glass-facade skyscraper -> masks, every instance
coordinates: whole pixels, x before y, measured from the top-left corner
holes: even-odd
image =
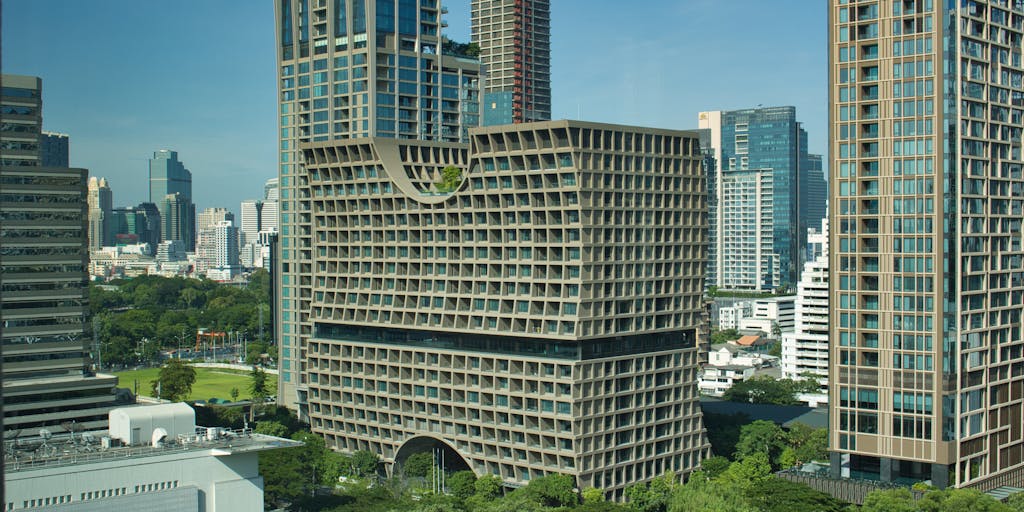
[[[302,143],[352,138],[375,137],[461,142],[468,141],[468,129],[480,125],[481,65],[476,58],[455,52],[459,47],[442,40],[442,8],[438,0],[275,0],[275,26],[278,72],[280,147],[279,169],[280,249],[279,269],[280,317],[276,319],[281,374],[279,400],[305,414],[306,379],[305,366],[306,341],[311,333],[310,312],[313,232],[301,222],[309,217],[310,198],[299,195],[306,178],[298,174]]]
[[[1024,37],[1024,6],[1021,2],[972,0],[946,2],[935,0],[829,1],[830,190],[830,441],[833,475],[906,482],[926,480],[937,486],[975,487],[982,490],[1024,484],[1024,341],[1020,324],[1024,307],[1024,246],[1021,233],[1024,204],[1024,164],[1020,155],[1024,116],[1024,64],[1020,48]]]
[[[793,287],[798,279],[807,227],[818,226],[825,213],[826,189],[819,155],[808,155],[807,134],[797,119],[795,107],[786,106],[727,111],[703,112],[699,114],[699,128],[707,130],[708,150],[715,160],[714,184],[710,187],[718,197],[712,202],[711,239],[715,245],[710,252],[712,258],[709,285],[727,289],[768,291],[783,286]],[[755,259],[747,258],[748,254],[763,244],[758,239],[725,237],[727,224],[742,220],[726,218],[730,198],[725,195],[729,189],[722,185],[730,173],[750,171],[768,172],[772,213],[770,221],[770,233],[763,233],[764,238],[771,239],[771,252],[764,251]],[[759,267],[735,264],[737,255],[758,263]],[[735,232],[753,232],[753,226]]]

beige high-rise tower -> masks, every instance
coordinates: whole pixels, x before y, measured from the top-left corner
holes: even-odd
[[[549,120],[551,116],[550,0],[471,0],[472,39],[479,47],[481,62],[486,70],[483,109],[483,122],[485,126]]]
[[[310,271],[300,277],[313,282],[309,315],[312,332],[306,347],[309,416],[313,431],[324,435],[329,446],[345,451],[370,450],[381,455],[388,467],[400,466],[409,454],[432,449],[445,453],[446,469],[471,468],[477,475],[494,474],[513,486],[550,473],[572,474],[580,488],[596,486],[620,498],[625,487],[673,471],[682,477],[709,454],[696,389],[696,332],[701,323],[707,219],[705,187],[698,142],[693,133],[567,121],[553,121],[472,129],[469,145],[373,138],[305,144],[300,195],[311,198],[310,213],[298,227],[312,232]],[[454,187],[443,187],[449,165],[462,171]]]
[[[831,0],[829,4],[830,186],[830,414],[833,475],[987,489],[1003,485],[1024,486],[1024,336],[1021,323],[1024,306],[1024,255],[1021,224],[1024,213],[1024,166],[1020,155],[1024,112],[1024,72],[1021,49],[1024,38],[1024,3],[1013,1],[969,1],[909,0],[865,1]]]

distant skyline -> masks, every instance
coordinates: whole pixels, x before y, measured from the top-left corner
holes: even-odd
[[[277,106],[272,2],[245,0],[177,0],[169,3],[152,0],[4,0],[0,16],[0,58],[3,73],[34,75],[43,78],[43,129],[71,135],[71,165],[109,179],[116,206],[134,205],[147,200],[148,159],[156,149],[173,149],[193,175],[196,208],[220,206],[237,213],[241,200],[263,197],[263,183],[277,174]],[[558,0],[552,3],[552,117],[679,129],[696,129],[698,111],[793,105],[808,134],[812,153],[826,154],[826,5],[804,0],[736,0],[643,1],[630,4],[601,0]],[[470,41],[469,0],[447,1],[448,36],[459,41]]]

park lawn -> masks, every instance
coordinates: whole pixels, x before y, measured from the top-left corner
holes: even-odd
[[[196,380],[192,387],[192,394],[185,400],[208,400],[212,398],[231,400],[230,390],[236,387],[239,391],[239,400],[244,400],[251,397],[249,389],[252,378],[249,373],[215,368],[196,368]],[[138,393],[143,396],[152,396],[151,381],[156,380],[159,372],[159,368],[149,368],[145,369],[118,372],[113,373],[120,378],[117,386],[130,389],[134,391],[135,381],[138,380]]]

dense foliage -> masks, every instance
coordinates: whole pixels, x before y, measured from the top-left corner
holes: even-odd
[[[261,269],[253,273],[248,284],[242,287],[195,279],[142,276],[127,280],[117,280],[107,283],[117,288],[94,284],[90,286],[90,311],[100,341],[103,366],[141,364],[155,361],[160,351],[194,347],[197,329],[202,328],[226,332],[245,332],[249,341],[247,359],[254,363],[267,348],[271,338],[270,275]],[[262,339],[258,339],[261,331],[259,308],[263,310]]]
[[[180,359],[169,359],[160,369],[157,379],[151,382],[152,396],[174,402],[183,400],[191,393],[192,387],[196,380],[196,372],[194,368]]]
[[[783,405],[798,405],[797,395],[801,393],[815,393],[820,392],[820,385],[813,379],[798,380],[786,379],[777,379],[770,376],[760,375],[733,384],[723,395],[723,399],[736,402]]]

